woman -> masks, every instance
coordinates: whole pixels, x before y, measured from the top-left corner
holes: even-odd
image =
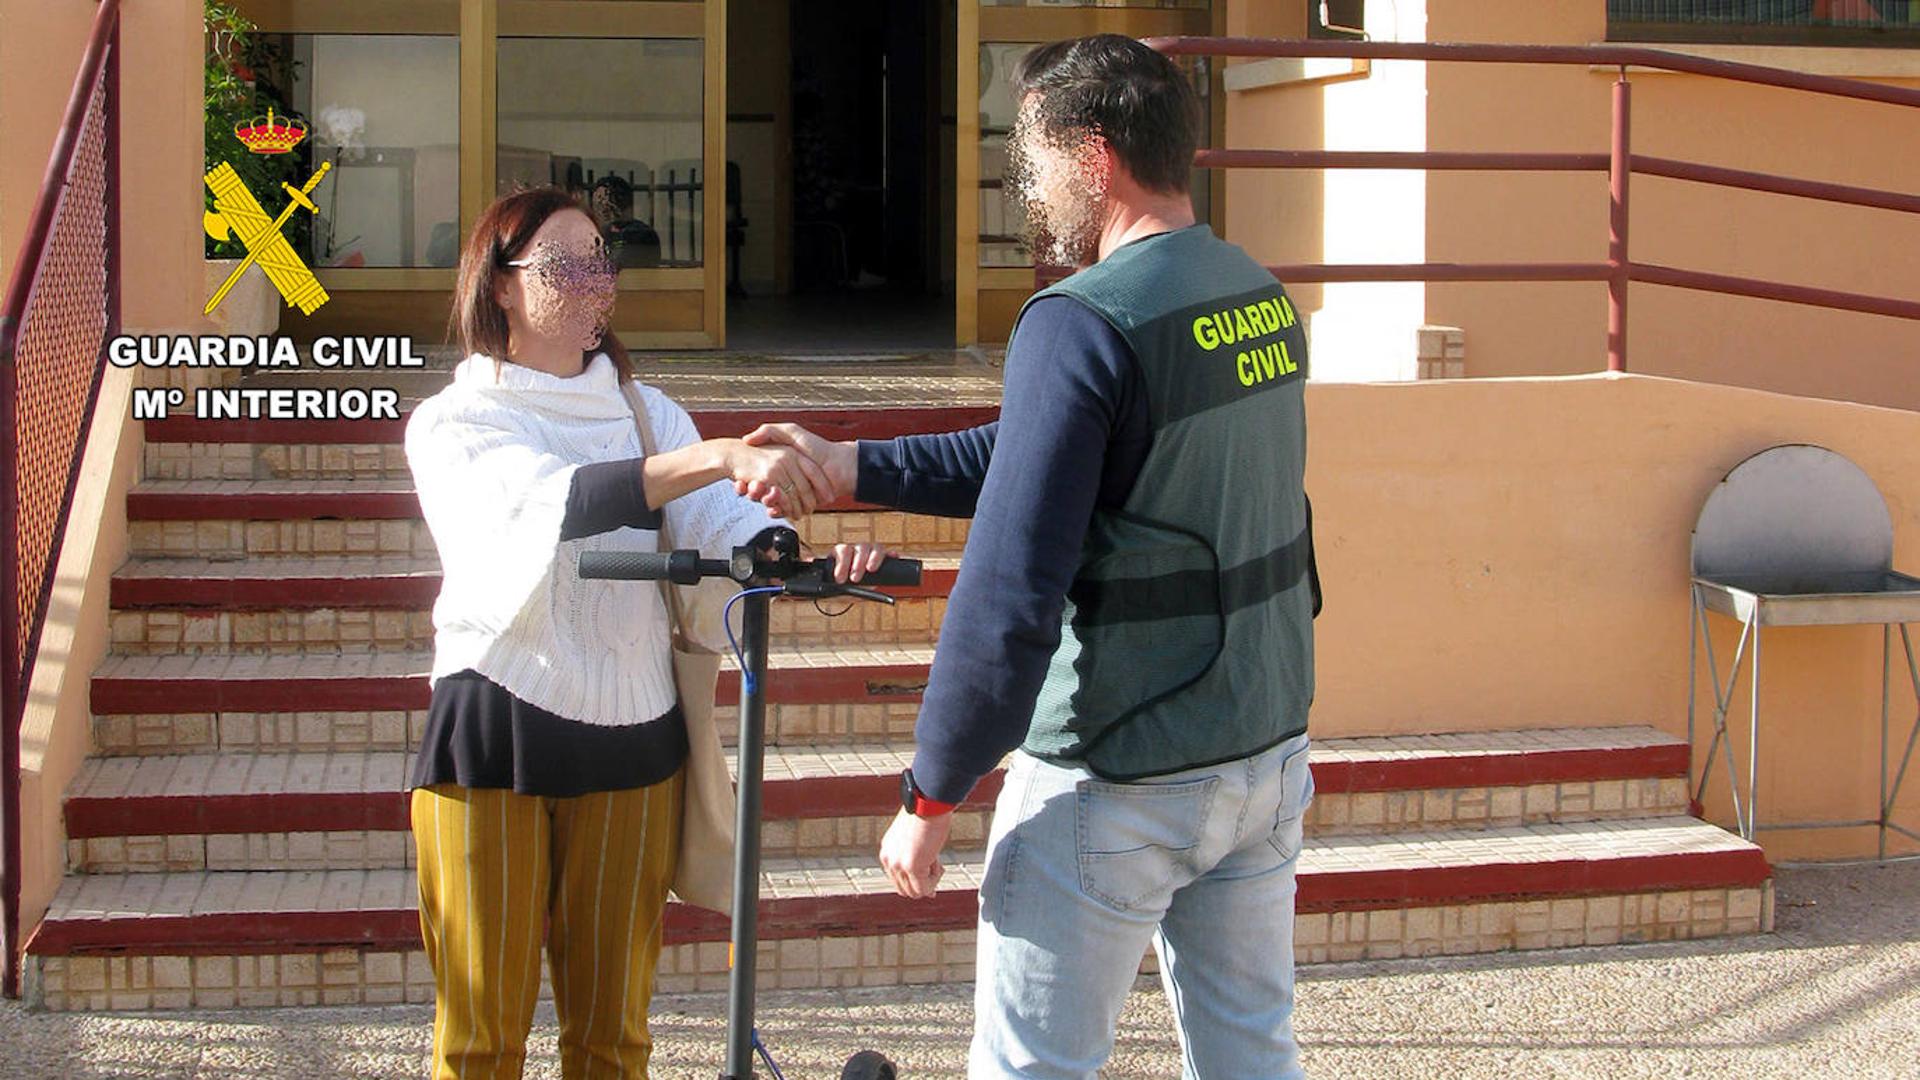
[[[480,216],[462,254],[451,323],[466,355],[449,387],[417,407],[408,424],[405,451],[445,575],[435,610],[436,644],[428,722],[411,780],[423,934],[436,982],[434,1077],[518,1077],[538,988],[542,940],[550,956],[564,1077],[644,1077],[651,1046],[646,1014],[678,843],[687,738],[671,671],[669,618],[657,588],[577,578],[578,553],[598,549],[653,550],[663,520],[677,544],[718,556],[746,543],[764,547],[770,516],[801,516],[836,494],[817,465],[791,449],[699,438],[686,412],[653,388],[639,387],[658,450],[645,458],[623,384],[632,377],[625,351],[608,327],[617,275],[595,223],[565,191],[546,187],[503,197]],[[844,566],[876,567],[885,553],[864,547],[837,552]],[[767,492],[762,505],[739,491]]]

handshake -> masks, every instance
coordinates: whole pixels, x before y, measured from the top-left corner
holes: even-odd
[[[765,505],[770,516],[794,520],[808,516],[819,507],[854,493],[857,476],[857,447],[854,441],[833,442],[794,423],[764,424],[741,439],[718,440],[727,474],[731,477],[737,494]],[[893,552],[880,544],[837,544],[834,550],[836,580],[859,582],[867,571],[877,570]]]
[[[727,475],[732,479],[737,494],[763,504],[773,518],[804,519],[821,506],[853,493],[856,482],[857,456],[856,443],[830,441],[795,423],[765,424],[740,439],[717,439]]]

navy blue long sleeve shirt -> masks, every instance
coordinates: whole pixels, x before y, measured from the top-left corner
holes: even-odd
[[[921,514],[974,518],[916,726],[915,782],[929,798],[957,804],[1025,738],[1049,660],[1059,644],[1066,592],[1075,577],[1093,510],[1123,506],[1139,474],[1152,437],[1140,367],[1125,340],[1103,319],[1075,298],[1054,295],[1034,302],[1022,317],[1006,354],[1003,402],[999,421],[964,431],[860,443],[857,498]]]

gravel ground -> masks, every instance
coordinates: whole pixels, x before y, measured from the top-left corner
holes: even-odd
[[[1755,1077],[1920,1078],[1920,864],[1779,871],[1776,933],[1736,940],[1312,967],[1302,975],[1297,1022],[1309,1073],[1318,1078]],[[420,1007],[127,1015],[37,1015],[5,1002],[0,1016],[0,1077],[128,1077],[209,1080],[245,1077],[355,1078],[425,1076],[432,1010]],[[847,1053],[871,1045],[900,1061],[907,1078],[962,1077],[970,1023],[970,986],[777,994],[763,998],[761,1020],[787,1075],[834,1078]],[[725,1000],[705,994],[656,1001],[654,1077],[712,1079],[718,1072]],[[1176,1078],[1180,1068],[1166,1001],[1156,983],[1143,981],[1122,1019],[1108,1078]],[[526,1077],[559,1077],[552,1006],[540,1007]]]

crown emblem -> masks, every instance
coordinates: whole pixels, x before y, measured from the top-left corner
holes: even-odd
[[[236,124],[234,131],[236,137],[253,152],[263,154],[287,153],[305,139],[309,131],[306,121],[297,117],[276,117],[270,105],[266,115]]]

